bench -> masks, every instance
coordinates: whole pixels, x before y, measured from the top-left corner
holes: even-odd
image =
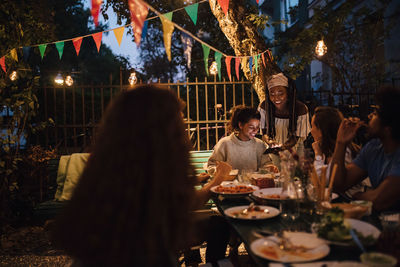
[[[211,155],[213,151],[211,150],[205,150],[201,151],[190,151],[190,156],[191,162],[195,169],[196,174],[198,174],[204,172],[204,164],[208,162],[208,159]]]

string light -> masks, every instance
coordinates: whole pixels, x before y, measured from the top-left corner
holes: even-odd
[[[130,77],[129,75],[128,81],[130,85],[130,86],[134,86],[137,82],[138,78],[137,80],[136,72],[132,71],[134,72],[131,72]]]
[[[72,86],[74,82],[73,78],[69,75],[67,77],[66,75],[65,82],[67,86]]]
[[[321,40],[320,41],[319,40],[315,49],[315,51],[316,55],[322,57],[320,56],[324,56],[327,52],[327,47],[324,42],[325,41]]]
[[[213,61],[209,69],[210,74],[213,75],[217,75],[218,73],[218,69],[217,62],[215,61]]]
[[[11,81],[14,81],[18,78],[17,71],[13,70],[15,71],[12,71],[9,77]]]
[[[57,85],[62,85],[64,84],[64,80],[61,74],[62,73],[58,73],[54,80]]]

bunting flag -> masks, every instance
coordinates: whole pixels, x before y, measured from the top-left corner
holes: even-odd
[[[57,49],[59,54],[59,58],[61,59],[63,54],[64,44],[64,42],[59,42],[55,43],[55,45]]]
[[[258,63],[259,55],[256,55],[255,58],[254,63],[256,72],[258,75]]]
[[[30,52],[30,47],[23,47],[22,49],[23,53],[23,57],[24,61],[28,61],[29,56]]]
[[[240,59],[241,58],[237,57],[235,59],[235,67],[237,80],[239,81],[239,71]]]
[[[221,62],[222,54],[219,52],[215,51],[214,57],[216,62],[217,62],[217,66],[218,72],[219,80],[221,80]]]
[[[47,45],[48,44],[42,44],[40,45],[39,46],[39,50],[41,55],[41,59],[43,59],[44,55]]]
[[[92,17],[96,27],[98,26],[98,18],[101,6],[103,1],[101,0],[92,0],[91,3],[92,3],[91,12]]]
[[[80,49],[82,42],[83,38],[81,37],[79,37],[72,40],[72,41],[76,51],[77,56],[79,56]]]
[[[264,53],[261,54],[262,57],[262,61],[265,68],[266,68],[265,58],[264,57]]]
[[[171,23],[172,19],[173,12],[169,12],[169,13],[164,14],[161,16],[160,17],[163,27],[164,39],[164,44],[167,56],[169,61],[171,61],[171,39],[174,28],[174,26],[172,22]]]
[[[184,55],[186,59],[188,68],[190,69],[191,67],[191,55],[193,44],[193,39],[186,34],[184,33],[182,33],[181,36],[181,40],[183,45]]]
[[[144,23],[143,29],[142,32],[141,41],[142,41],[146,38],[148,26],[148,22],[147,19]]]
[[[121,44],[124,32],[125,26],[123,26],[118,28],[117,28],[113,30],[114,34],[119,45],[120,46]]]
[[[274,61],[273,60],[272,54],[271,53],[269,49],[267,51],[270,62]]]
[[[0,58],[0,64],[4,72],[6,73],[5,57],[6,56],[4,56]]]
[[[229,5],[229,0],[218,0],[218,2],[222,9],[225,15],[226,16],[227,16]]]
[[[240,64],[242,65],[242,69],[246,67],[247,65],[247,57],[242,57],[241,60]]]
[[[225,59],[225,60],[227,71],[228,76],[230,81],[232,81],[231,74],[231,61],[232,57],[231,56],[227,56]]]
[[[252,70],[253,62],[253,58],[251,55],[249,58],[249,63],[250,75],[252,75]]]
[[[140,44],[142,34],[142,30],[144,25],[144,21],[145,21],[148,14],[148,8],[146,4],[143,1],[139,0],[128,0],[128,5],[130,10],[131,18],[131,22],[133,26],[134,34],[135,38],[135,42],[138,48]]]
[[[185,10],[195,25],[196,25],[197,21],[198,11],[198,5],[200,4],[196,3],[192,5],[190,5],[185,7]]]
[[[205,69],[208,77],[209,74],[208,65],[208,58],[210,50],[210,47],[207,46],[203,44],[202,45],[204,57]]]
[[[259,4],[259,0],[256,0],[257,4]]]
[[[13,49],[12,49],[10,53],[11,53],[11,57],[14,61],[18,62],[18,57],[16,48],[15,48]]]
[[[104,32],[97,32],[99,33],[92,34],[92,36],[96,44],[96,46],[99,53],[100,45],[101,47],[102,33]]]

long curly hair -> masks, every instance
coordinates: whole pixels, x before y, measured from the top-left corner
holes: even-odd
[[[92,266],[133,266],[176,265],[178,251],[186,245],[191,236],[191,225],[190,212],[194,204],[194,173],[189,161],[190,144],[184,131],[184,126],[180,113],[181,107],[177,98],[172,91],[152,85],[143,85],[119,95],[108,108],[101,123],[95,145],[82,175],[65,212],[57,219],[53,238],[57,244],[85,265]]]
[[[242,105],[238,105],[234,107],[233,107],[231,111],[232,115],[228,125],[229,131],[230,132],[239,132],[240,130],[239,123],[240,123],[244,124],[248,122],[252,119],[255,119],[260,120],[261,116],[258,110],[252,107],[250,107]]]

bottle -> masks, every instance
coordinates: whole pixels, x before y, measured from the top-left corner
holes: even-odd
[[[281,217],[285,219],[296,220],[299,216],[299,198],[295,183],[294,184],[293,178],[295,166],[295,162],[288,151],[284,151],[281,155],[281,174],[282,188],[280,196],[281,201],[280,202],[280,207]]]

